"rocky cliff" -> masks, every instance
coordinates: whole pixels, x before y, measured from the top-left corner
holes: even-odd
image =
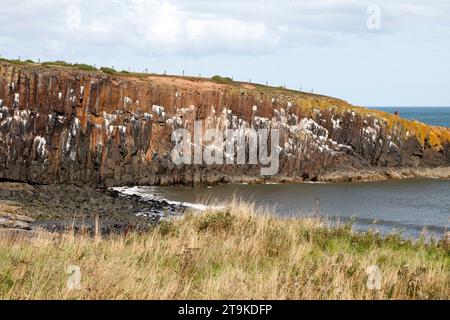
[[[171,134],[175,128],[186,128],[192,132],[195,120],[203,120],[203,130],[210,128],[244,130],[248,128],[277,128],[281,130],[280,145],[280,172],[272,181],[308,180],[349,180],[374,177],[385,177],[400,173],[406,176],[419,175],[434,168],[450,167],[450,129],[430,126],[372,110],[356,107],[337,99],[276,88],[240,83],[222,83],[201,79],[148,75],[110,75],[100,72],[89,72],[68,68],[26,64],[16,65],[0,61],[0,179],[44,184],[59,183],[71,183],[81,185],[129,185],[210,184],[218,182],[261,180],[259,165],[174,165],[171,160],[172,141]],[[433,170],[438,175],[450,175],[444,168],[444,172]]]

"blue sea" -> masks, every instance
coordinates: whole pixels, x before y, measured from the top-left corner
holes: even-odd
[[[384,111],[390,113],[399,112],[400,117],[413,120],[417,120],[430,125],[439,126],[450,127],[450,107],[371,107],[371,109],[375,109]]]

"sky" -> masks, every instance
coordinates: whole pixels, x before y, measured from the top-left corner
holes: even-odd
[[[160,73],[212,76],[217,74],[239,80],[286,87],[338,97],[356,105],[369,106],[450,106],[450,1],[445,0],[237,0],[42,0],[0,0],[0,57],[40,60],[61,60],[107,66],[120,70],[145,71]]]

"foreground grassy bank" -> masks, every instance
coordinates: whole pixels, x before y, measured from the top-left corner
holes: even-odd
[[[444,242],[412,244],[395,235],[383,240],[376,233],[354,234],[348,226],[331,229],[318,219],[282,219],[271,216],[252,205],[235,202],[226,210],[187,214],[183,219],[164,223],[145,234],[131,234],[106,239],[66,235],[55,241],[37,240],[0,239],[0,299],[139,299],[260,299],[450,299],[450,250]],[[365,270],[372,265],[378,266],[381,272],[381,290],[370,290],[367,285],[368,275]],[[67,270],[70,265],[79,266],[81,273],[80,289],[67,290]]]

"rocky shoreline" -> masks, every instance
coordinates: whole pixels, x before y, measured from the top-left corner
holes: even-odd
[[[390,168],[383,170],[360,170],[341,172],[337,172],[329,173],[319,177],[318,181],[323,182],[348,182],[371,181],[397,180],[402,179],[422,178],[445,179],[450,179],[450,167],[422,168]]]
[[[186,210],[183,206],[171,204],[163,200],[147,199],[142,197],[122,194],[116,191],[105,188],[97,188],[81,187],[70,185],[33,185],[21,183],[2,182],[0,186],[0,229],[8,229],[23,232],[39,229],[52,232],[76,231],[74,232],[92,234],[99,232],[104,235],[115,233],[127,233],[131,231],[140,231],[144,232],[153,226],[160,220],[164,218],[176,217]]]
[[[97,188],[63,184],[43,185],[18,182],[0,182],[0,235],[15,236],[33,236],[38,229],[40,234],[44,233],[56,234],[69,231],[92,235],[99,233],[103,235],[116,234],[125,234],[131,231],[144,232],[155,225],[162,219],[169,219],[183,215],[188,208],[182,205],[170,203],[162,199],[141,196],[127,192],[127,189],[102,187]],[[372,171],[354,171],[338,172],[318,177],[314,182],[337,183],[349,183],[416,178],[427,178],[450,179],[450,167],[407,169],[403,168]],[[266,179],[243,177],[239,180],[234,177],[221,183],[235,183],[258,184],[267,183]],[[295,178],[283,177],[273,177],[269,182],[278,184],[287,183],[299,183],[306,182]]]
[[[306,183],[311,182],[334,183],[348,183],[365,182],[382,181],[419,178],[442,179],[450,179],[450,167],[438,167],[436,168],[393,168],[374,170],[367,170],[339,171],[316,176],[306,180],[299,177],[276,176],[266,179],[255,177],[230,177],[225,179],[220,183],[242,184],[240,183],[255,184],[263,184],[268,182],[280,184],[285,183]]]

